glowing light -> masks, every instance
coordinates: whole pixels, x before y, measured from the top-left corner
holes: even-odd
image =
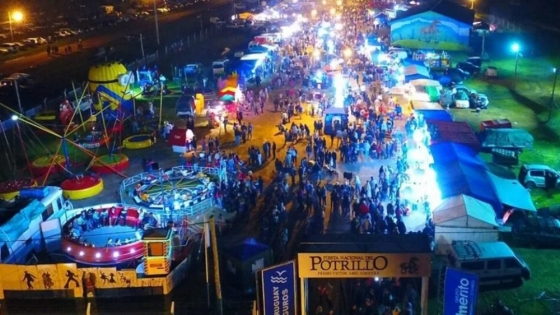
[[[70,252],[71,252],[72,248],[71,247],[67,247],[67,251]]]
[[[335,8],[331,8],[330,10],[330,14],[333,15],[337,14],[336,13],[336,9]]]
[[[314,50],[313,53],[312,52],[314,58],[318,60],[320,59],[321,55],[320,51],[318,50]]]
[[[347,81],[341,73],[337,74],[333,77],[333,86],[335,89],[334,98],[334,102],[333,107],[339,108],[343,108],[344,106],[345,94],[347,83]]]
[[[520,50],[520,45],[518,43],[514,43],[511,47],[511,48],[513,52],[518,53]]]
[[[101,254],[100,253],[96,253],[95,256],[95,258],[99,259],[101,256]]]
[[[343,53],[346,58],[348,58],[352,57],[353,53],[353,52],[350,48],[346,48]]]
[[[86,254],[82,251],[80,251],[79,254],[79,256],[83,256]]]
[[[339,31],[343,29],[344,27],[345,26],[341,23],[337,23],[336,25],[335,23],[335,30],[338,30]]]
[[[118,251],[114,251],[116,252],[113,252],[112,256],[114,257],[112,258],[118,258],[120,255]]]
[[[136,252],[134,248],[131,248],[130,251],[131,254],[134,254]]]
[[[17,11],[10,13],[11,19],[11,20],[15,22],[19,22],[23,20],[24,16],[22,12],[18,11]]]
[[[317,10],[313,9],[311,12],[311,16],[314,17],[318,16],[317,15]]]
[[[13,121],[16,121],[20,118],[16,115],[12,115],[11,118]]]
[[[342,2],[343,1],[339,0],[335,3],[339,6],[342,6]]]

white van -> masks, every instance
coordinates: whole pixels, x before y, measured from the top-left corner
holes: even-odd
[[[222,60],[214,61],[212,64],[212,70],[214,75],[221,75],[225,73],[229,65],[229,61],[228,59],[224,59]]]
[[[451,245],[451,250],[448,254],[449,266],[455,268],[476,274],[479,276],[479,282],[481,286],[498,285],[504,283],[511,283],[521,285],[524,280],[529,280],[531,275],[529,267],[506,243],[500,242],[488,242],[480,243],[469,241],[453,241]]]

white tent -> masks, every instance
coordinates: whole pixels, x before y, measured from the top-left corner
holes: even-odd
[[[430,86],[438,88],[440,91],[442,88],[442,86],[440,82],[436,80],[426,79],[414,79],[416,80],[412,80],[408,83],[411,84],[413,86],[420,86],[425,87]]]
[[[466,195],[458,195],[444,200],[442,204],[433,211],[433,221],[435,225],[436,254],[445,254],[450,245],[453,240],[467,240],[481,242],[498,241],[498,225],[493,207],[487,203]]]

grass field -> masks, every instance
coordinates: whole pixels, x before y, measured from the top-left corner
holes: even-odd
[[[539,58],[523,58],[519,60],[517,79],[514,74],[515,62],[514,58],[494,60],[486,64],[498,67],[498,78],[481,77],[467,81],[465,85],[487,95],[490,101],[489,109],[479,113],[466,109],[451,109],[455,121],[467,121],[475,131],[479,130],[480,122],[486,120],[506,118],[512,122],[515,128],[524,128],[532,134],[535,140],[533,149],[524,151],[520,157],[520,165],[525,163],[544,164],[556,169],[560,169],[560,114],[556,105],[550,106],[551,95],[554,78],[553,65],[560,65],[560,59],[548,57]],[[492,302],[497,298],[502,300],[518,314],[528,315],[555,314],[560,310],[560,303],[549,302],[534,299],[544,291],[560,299],[560,281],[556,281],[560,264],[557,258],[560,251],[553,249],[539,249],[523,248],[508,239],[508,235],[503,235],[504,240],[514,247],[515,251],[528,263],[532,271],[532,279],[528,281],[520,288],[507,290],[484,292],[480,294],[478,314],[485,314]],[[560,193],[556,191],[545,192],[544,190],[536,189],[531,192],[536,207],[541,208],[560,204]],[[518,174],[519,169],[517,167],[507,171],[514,177]],[[437,314],[436,303],[432,303],[430,314]],[[490,155],[482,156],[486,160],[490,160]]]

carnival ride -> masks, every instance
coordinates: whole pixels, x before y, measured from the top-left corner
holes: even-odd
[[[58,132],[22,115],[14,110],[2,104],[0,106],[6,109],[13,114],[12,119],[15,124],[31,174],[43,187],[47,182],[50,175],[57,173],[63,174],[69,177],[59,186],[63,187],[65,198],[76,199],[85,199],[99,194],[103,189],[103,181],[97,174],[115,173],[124,177],[121,171],[128,167],[128,156],[115,152],[122,140],[123,121],[129,113],[133,112],[132,100],[129,91],[130,84],[134,83],[134,78],[121,63],[106,63],[91,68],[89,74],[89,82],[75,106],[68,101],[64,101],[60,106],[59,117],[62,131]],[[45,154],[32,161],[27,158],[26,145],[22,138],[19,122],[23,122],[25,126],[33,128],[31,134],[41,143],[39,139],[33,132],[38,130],[59,140],[56,151],[52,153],[42,144]],[[69,144],[87,157],[91,158],[91,162],[79,173],[72,170],[79,164],[71,160],[69,154]],[[28,185],[30,181],[12,181],[5,184],[7,193],[6,197],[16,196],[17,186]],[[102,147],[106,147],[110,154],[98,157],[97,152]],[[90,91],[93,96],[92,100],[85,100],[86,91]],[[91,175],[86,173],[90,170],[98,173]],[[95,153],[89,150],[95,148]]]
[[[203,211],[210,209],[214,206],[214,197],[215,189],[226,176],[224,168],[214,168],[193,166],[189,167],[185,166],[176,166],[167,171],[158,169],[136,175],[122,181],[119,191],[122,203],[134,204],[145,207],[152,211],[159,213],[162,218],[179,214],[191,216]]]

